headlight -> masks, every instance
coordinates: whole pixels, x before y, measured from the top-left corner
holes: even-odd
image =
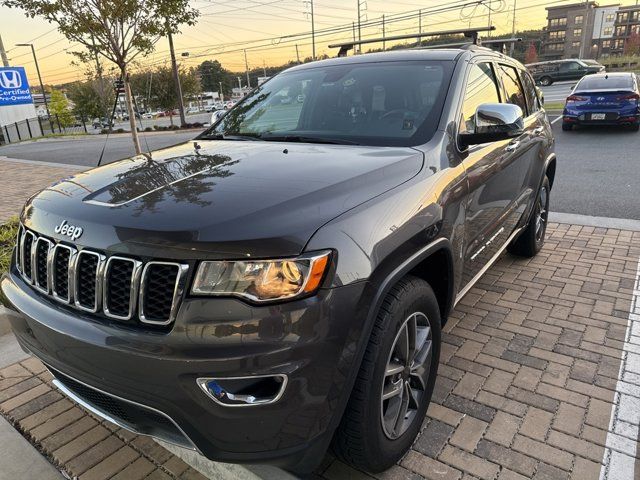
[[[247,261],[204,261],[200,264],[195,277],[191,293],[198,295],[231,296],[243,297],[256,302],[264,302],[282,300],[313,293],[317,290],[323,278],[329,262],[330,252],[323,252],[318,254],[291,259]]]

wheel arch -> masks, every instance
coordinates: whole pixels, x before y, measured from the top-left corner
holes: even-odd
[[[556,173],[556,158],[555,154],[551,154],[547,160],[545,166],[545,172],[549,180],[550,187],[553,188],[554,181]]]

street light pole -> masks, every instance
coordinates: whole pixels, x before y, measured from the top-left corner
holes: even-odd
[[[176,92],[178,99],[178,106],[181,125],[184,126],[186,122],[182,92],[178,68],[175,53],[173,41],[171,32],[167,27],[168,35],[168,39],[170,50],[172,69],[174,80],[176,87]],[[168,27],[168,21],[166,26]]]
[[[46,98],[46,94],[43,83],[35,50],[33,44],[16,44],[16,46],[27,46],[31,48],[32,53],[39,81],[40,86],[43,96],[44,103],[47,114],[50,120],[50,113],[48,103]]]

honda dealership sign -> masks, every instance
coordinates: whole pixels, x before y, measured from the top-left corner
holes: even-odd
[[[0,69],[0,107],[13,105],[32,104],[33,101],[24,67],[5,67]]]

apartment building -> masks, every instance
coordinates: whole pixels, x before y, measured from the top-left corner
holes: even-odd
[[[622,55],[629,52],[627,50],[630,43],[637,47],[640,39],[640,5],[622,7],[618,9],[615,21],[614,30],[612,38],[611,55]]]
[[[547,60],[574,58],[587,58],[596,59],[612,55],[621,55],[629,41],[636,41],[634,35],[640,34],[640,6],[632,6],[622,7],[618,4],[599,5],[595,0],[559,6],[547,7],[547,23],[541,44],[540,59]]]

